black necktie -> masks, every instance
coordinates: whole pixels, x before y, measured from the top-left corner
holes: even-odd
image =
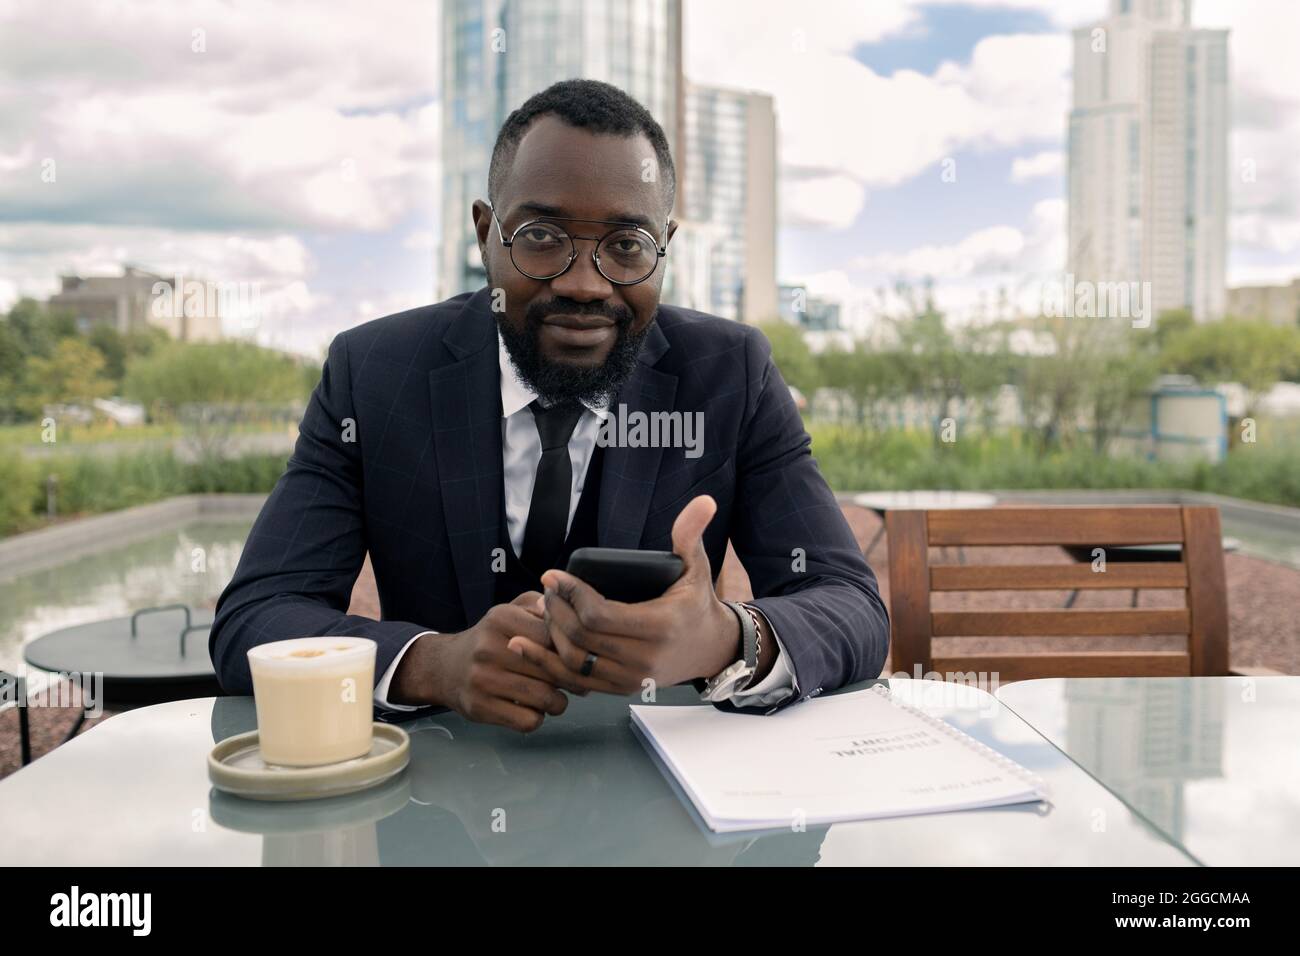
[[[537,400],[529,404],[541,439],[542,453],[537,469],[524,536],[522,562],[527,568],[537,574],[554,567],[561,556],[567,529],[572,489],[572,472],[568,443],[584,408],[578,402],[562,402],[545,409]]]

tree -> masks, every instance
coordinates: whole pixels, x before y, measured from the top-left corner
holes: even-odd
[[[810,398],[818,383],[817,368],[812,354],[799,327],[782,320],[758,325],[771,344],[773,360],[787,384],[798,389]]]
[[[30,298],[17,300],[4,320],[14,334],[14,339],[24,359],[33,355],[48,357],[60,339],[77,335],[78,330],[75,319],[71,313],[65,310],[50,310],[46,305]]]
[[[831,348],[815,357],[815,361],[819,383],[846,395],[852,403],[858,423],[880,429],[887,426],[886,415],[888,403],[901,397],[904,388],[898,374],[899,365],[895,354],[876,351],[860,341],[852,350]]]
[[[1196,326],[1195,320],[1190,310],[1183,308],[1163,311],[1157,318],[1154,339],[1154,345],[1159,351],[1163,352],[1171,341],[1185,333]]]
[[[113,383],[102,376],[105,363],[101,353],[79,338],[70,337],[59,340],[49,357],[33,356],[27,360],[25,377],[28,406],[29,410],[37,414],[44,405],[64,403],[90,405],[93,399],[106,396],[112,392]]]
[[[14,421],[40,410],[41,401],[36,388],[27,381],[28,361],[35,357],[50,359],[59,341],[77,335],[76,323],[70,313],[58,310],[51,312],[45,305],[30,298],[24,298],[17,301],[0,321],[0,420]]]
[[[1226,320],[1192,325],[1179,330],[1168,338],[1162,355],[1163,365],[1172,371],[1194,376],[1198,381],[1209,385],[1231,382],[1239,383],[1246,392],[1245,417],[1253,417],[1258,402],[1286,373],[1300,362],[1300,330],[1292,326],[1277,326],[1263,320]]]
[[[1159,373],[1159,358],[1145,347],[1145,337],[1135,337],[1132,330],[1124,325],[1103,325],[1103,330],[1110,333],[1112,340],[1091,354],[1085,364],[1088,373],[1083,381],[1083,404],[1091,424],[1094,452],[1099,455],[1104,454],[1112,439],[1121,434],[1125,420],[1132,414],[1135,404],[1148,393]]]
[[[999,324],[984,323],[954,327],[928,296],[921,310],[892,319],[899,348],[891,358],[906,393],[917,396],[925,405],[934,423],[933,437],[936,444],[943,440],[943,430],[937,426],[942,420],[955,417],[962,407],[974,405],[987,425],[993,417],[997,393],[1008,380],[1011,364],[1005,329]]]
[[[104,375],[114,382],[120,382],[125,373],[125,367],[127,356],[127,345],[124,337],[112,324],[100,323],[93,326],[87,337],[88,343],[102,354],[104,361]]]
[[[1040,317],[1029,323],[1044,348],[1042,353],[1027,358],[1020,386],[1022,404],[1042,450],[1075,443],[1082,425],[1091,428],[1094,450],[1100,454],[1119,431],[1136,398],[1145,392],[1154,380],[1158,366],[1150,353],[1146,331],[1133,329],[1129,320],[1121,318],[1056,317]]]
[[[285,353],[244,342],[224,342],[196,344],[173,343],[128,360],[122,393],[158,411],[177,409],[184,405],[243,405],[261,403],[283,403],[301,401],[307,394],[298,360]]]

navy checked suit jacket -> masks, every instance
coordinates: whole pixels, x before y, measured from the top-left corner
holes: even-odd
[[[247,651],[260,643],[310,635],[356,635],[377,641],[376,676],[384,672],[408,640],[422,631],[458,632],[478,621],[495,599],[492,551],[500,545],[502,444],[497,337],[487,289],[357,326],[335,337],[300,426],[294,453],[251,530],[235,574],[219,599],[209,647],[221,686],[229,693],[252,693]],[[716,580],[730,538],[750,578],[757,605],[774,627],[789,657],[799,690],[786,704],[880,674],[887,655],[889,626],[876,581],[810,452],[810,439],[761,332],[738,323],[662,304],[642,347],[636,369],[612,404],[630,412],[703,412],[703,454],[689,459],[682,448],[605,447],[598,507],[599,546],[671,550],[672,521],[691,498],[708,493],[719,507],[703,538]],[[384,620],[347,615],[351,589],[369,551]]]

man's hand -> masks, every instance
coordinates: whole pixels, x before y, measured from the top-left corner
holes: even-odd
[[[673,550],[684,561],[684,573],[659,599],[636,603],[624,603],[606,599],[584,582],[562,571],[548,570],[541,578],[547,590],[544,598],[545,640],[526,634],[511,638],[508,646],[555,680],[577,680],[583,688],[618,694],[638,693],[647,678],[663,686],[716,675],[740,656],[740,625],[734,613],[716,597],[702,534],[716,512],[716,502],[707,495],[694,498],[677,517],[672,531]],[[579,676],[588,652],[598,656],[589,678]]]
[[[526,733],[539,728],[546,715],[558,716],[566,710],[568,699],[557,687],[565,686],[581,694],[586,690],[568,680],[556,680],[547,671],[509,650],[506,643],[517,636],[540,642],[546,642],[546,626],[539,609],[540,595],[534,591],[520,595],[512,603],[493,606],[472,628],[455,634],[430,634],[420,637],[406,652],[394,676],[390,699],[397,703],[430,704],[449,707],[469,720],[505,726]]]

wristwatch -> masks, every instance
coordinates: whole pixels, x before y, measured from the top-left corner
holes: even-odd
[[[758,666],[761,636],[757,611],[753,608],[737,602],[723,601],[737,615],[741,626],[742,657],[705,683],[701,696],[703,701],[722,701],[747,688],[752,681]]]

